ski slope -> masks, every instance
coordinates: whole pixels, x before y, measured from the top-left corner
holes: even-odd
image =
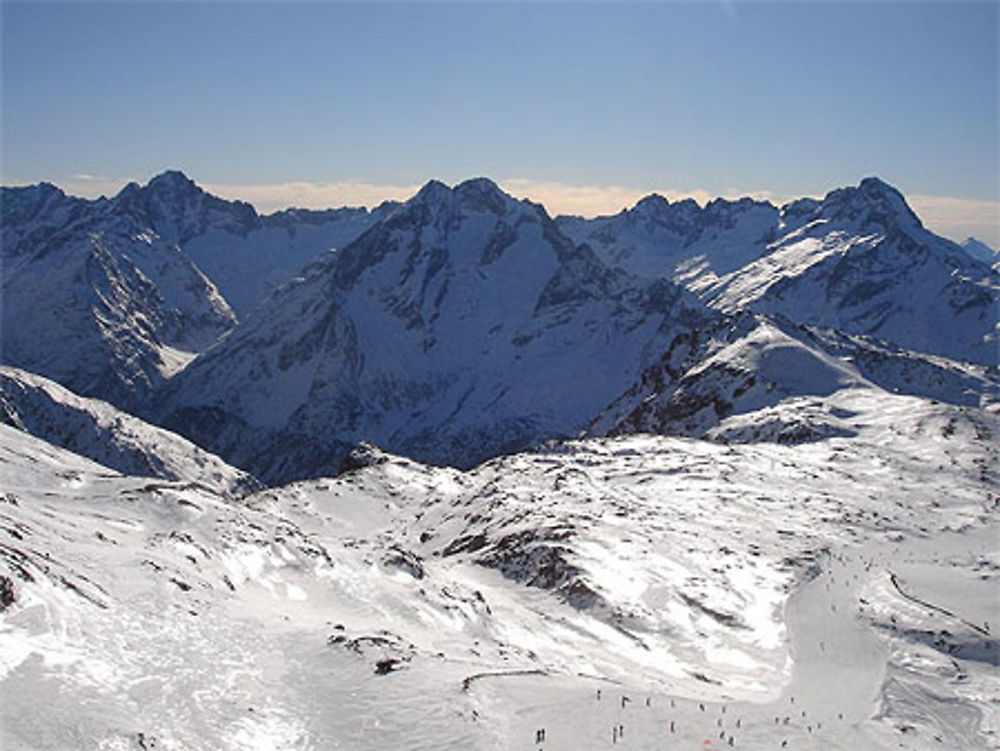
[[[0,746],[5,748],[324,749],[572,749],[737,747],[746,748],[997,748],[1000,686],[996,637],[1000,559],[997,475],[1000,423],[992,413],[865,389],[845,389],[830,396],[852,433],[796,445],[737,444],[646,436],[571,442],[497,459],[466,472],[427,466],[369,449],[353,455],[357,468],[336,478],[307,481],[232,501],[205,486],[123,475],[0,425],[0,572],[13,586],[15,601],[0,613]]]

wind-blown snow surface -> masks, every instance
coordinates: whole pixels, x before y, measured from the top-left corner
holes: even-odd
[[[588,440],[495,460],[468,472],[429,467],[369,450],[355,454],[351,473],[268,490],[234,503],[200,487],[119,475],[6,426],[0,426],[0,571],[13,585],[14,600],[0,615],[0,745],[13,748],[148,748],[567,749],[723,745],[747,748],[998,748],[997,606],[999,419],[985,410],[949,406],[860,386],[835,391],[827,397],[850,432],[800,445],[730,445],[680,438],[634,437]],[[544,727],[545,744],[531,744]]]

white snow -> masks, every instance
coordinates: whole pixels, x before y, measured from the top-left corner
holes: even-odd
[[[530,745],[537,728],[546,728],[545,749],[611,748],[613,726],[625,725],[620,743],[645,748],[666,743],[727,745],[730,735],[740,747],[855,748],[938,747],[973,749],[995,746],[997,711],[986,699],[999,691],[995,637],[975,629],[1000,622],[994,594],[998,583],[998,420],[987,413],[851,387],[829,396],[854,434],[800,445],[723,445],[681,438],[594,439],[499,459],[465,473],[394,458],[343,476],[263,491],[235,505],[206,489],[120,476],[8,427],[1,427],[0,484],[16,500],[0,503],[0,567],[15,584],[17,601],[0,616],[0,737],[11,747],[44,748],[152,741],[162,748],[514,748]],[[400,660],[396,671],[376,676],[373,663],[386,657]],[[900,592],[935,606],[919,607]]]

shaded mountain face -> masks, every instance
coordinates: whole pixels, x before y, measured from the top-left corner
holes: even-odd
[[[661,338],[700,323],[708,312],[681,289],[662,281],[641,283],[622,272],[609,270],[586,246],[578,246],[562,234],[540,206],[510,198],[488,180],[478,178],[451,188],[434,181],[338,254],[308,268],[303,278],[282,290],[220,345],[196,361],[169,386],[163,416],[168,424],[188,434],[205,414],[225,414],[253,428],[325,442],[372,440],[391,450],[436,463],[466,465],[549,438],[575,434],[638,374]],[[206,444],[226,456],[238,447],[210,441]],[[222,421],[219,434],[232,433],[229,421]]]
[[[378,216],[360,208],[324,212],[288,211],[261,218],[250,205],[211,197],[180,172],[166,172],[143,186],[129,184],[114,198],[91,201],[70,197],[51,184],[2,189],[2,272],[4,334],[0,351],[2,361],[52,378],[79,393],[103,398],[127,409],[143,410],[153,393],[163,382],[235,325],[237,315],[246,314],[279,285],[291,279],[302,265],[361,233]]]
[[[593,220],[560,219],[560,225],[578,241],[587,241],[607,262],[643,275],[673,278],[713,306],[727,313],[748,309],[780,315],[798,322],[834,328],[853,334],[874,335],[911,349],[989,365],[997,364],[998,272],[964,253],[958,245],[926,231],[898,191],[876,178],[867,178],[856,187],[834,190],[821,201],[801,198],[780,208],[744,199],[733,203],[717,199],[701,210],[690,201],[673,204],[653,196],[643,200],[633,210]]]
[[[342,247],[358,236],[395,205],[390,201],[371,211],[361,208],[341,208],[322,211],[292,209],[261,216],[248,203],[222,199],[207,193],[181,172],[168,171],[152,179],[146,186],[129,184],[114,199],[115,211],[133,214],[166,241],[177,245],[213,281],[239,318],[245,317],[276,288],[288,281],[304,266],[327,252]]]
[[[197,352],[211,344],[236,323],[233,312],[212,283],[180,249],[154,233],[141,218],[118,209],[113,201],[80,201],[42,186],[22,189],[4,189],[4,232],[2,280],[4,334],[0,347],[2,361],[55,379],[81,394],[101,397],[128,409],[138,409],[158,386]]]

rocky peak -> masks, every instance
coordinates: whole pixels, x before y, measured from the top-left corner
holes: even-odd
[[[498,214],[506,213],[513,198],[501,190],[491,179],[479,177],[464,181],[455,187],[454,194],[460,203],[471,208]]]
[[[692,231],[698,216],[702,210],[694,200],[686,199],[673,203],[659,194],[653,193],[641,198],[632,209],[623,211],[622,215],[628,224],[642,227],[648,232],[653,233],[660,229],[679,234],[685,235]]]
[[[193,237],[204,232],[211,226],[217,226],[238,234],[244,234],[259,223],[259,217],[251,205],[241,201],[228,201],[207,193],[181,171],[167,171],[154,177],[144,187],[133,182],[123,188],[114,200],[115,207],[129,211],[152,226],[157,233],[169,241],[182,244]]]
[[[670,210],[671,205],[668,199],[657,193],[652,193],[640,199],[632,209],[632,213],[641,214],[654,214]]]
[[[851,222],[859,226],[876,225],[888,232],[909,232],[923,230],[923,225],[907,204],[905,198],[898,190],[876,177],[869,177],[862,180],[859,186],[837,189],[827,194],[819,207],[819,211],[822,216],[831,220]]]
[[[746,196],[733,200],[720,197],[711,200],[705,207],[704,213],[707,217],[718,218],[727,218],[759,208],[776,209],[769,201],[762,201]]]
[[[200,194],[204,192],[195,182],[182,172],[178,170],[167,170],[151,179],[147,185],[148,192],[170,195]]]
[[[51,210],[57,205],[70,200],[62,190],[46,181],[34,185],[19,187],[2,187],[2,221],[4,225],[20,222],[29,221]]]

